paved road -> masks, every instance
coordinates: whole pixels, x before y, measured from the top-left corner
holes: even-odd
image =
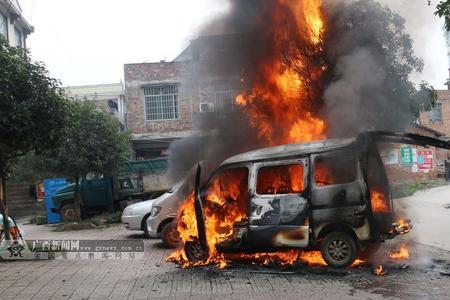
[[[450,185],[436,188],[426,191],[417,192],[414,196],[398,199],[398,202],[402,205],[401,209],[405,210],[407,215],[414,223],[414,230],[411,232],[415,240],[421,243],[438,247],[450,251],[450,235],[449,231],[450,227]]]
[[[388,266],[388,274],[382,278],[373,275],[371,266],[365,266],[344,272],[334,272],[321,269],[304,269],[297,273],[282,273],[249,265],[234,266],[227,270],[216,270],[212,268],[200,268],[185,270],[164,261],[170,251],[163,249],[158,240],[145,240],[145,256],[139,260],[66,260],[0,262],[0,299],[122,299],[126,298],[145,299],[330,299],[450,299],[450,277],[444,274],[450,273],[450,251],[445,249],[446,243],[440,248],[432,246],[436,238],[441,234],[447,234],[448,224],[443,218],[439,223],[434,223],[430,219],[429,213],[445,218],[450,212],[437,204],[435,211],[427,204],[421,213],[428,216],[421,218],[420,234],[428,234],[426,227],[433,232],[433,238],[420,240],[420,244],[411,242],[411,258],[408,269],[396,269],[402,264],[392,264]],[[43,226],[25,225],[26,239],[79,239],[108,240],[143,239],[143,235],[131,233],[120,226],[114,226],[106,229],[65,232],[53,232],[51,227]],[[420,197],[430,199],[428,196],[449,192],[450,190],[442,190],[438,192],[434,191]],[[431,222],[437,226],[423,226],[424,222]],[[415,200],[401,199],[412,205]]]

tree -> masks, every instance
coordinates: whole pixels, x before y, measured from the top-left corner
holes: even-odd
[[[445,29],[448,31],[450,31],[450,0],[446,0],[444,1],[440,1],[437,6],[436,9],[435,15],[439,16],[440,18],[444,18],[445,24]],[[429,6],[431,2],[432,1],[428,1]]]
[[[405,20],[388,8],[373,0],[360,0],[358,1],[340,2],[334,5],[327,15],[327,30],[324,34],[323,41],[324,52],[322,56],[328,69],[323,73],[325,108],[327,119],[332,126],[330,126],[331,135],[340,136],[353,135],[365,130],[405,130],[417,119],[421,110],[429,108],[437,98],[436,92],[428,83],[415,84],[411,79],[411,74],[423,72],[423,60],[415,55],[412,39],[405,31]]]
[[[0,206],[3,216],[6,238],[9,239],[8,212],[6,194],[6,181],[8,175],[18,158],[32,151],[39,153],[55,147],[59,144],[64,134],[65,125],[70,117],[71,112],[68,108],[68,102],[57,80],[50,78],[44,64],[32,61],[27,51],[19,47],[11,47],[5,39],[0,35]]]
[[[44,179],[45,178],[57,178],[62,177],[65,175],[55,171],[55,167],[56,163],[54,159],[49,158],[45,155],[41,154],[37,154],[33,152],[31,152],[19,158],[10,172],[10,175],[8,179],[9,182],[19,183],[23,183],[25,182],[29,183]]]
[[[129,159],[131,151],[131,136],[129,132],[120,132],[118,120],[104,112],[92,102],[87,101],[73,102],[71,105],[73,113],[73,117],[68,127],[66,136],[59,148],[49,152],[46,156],[54,161],[53,168],[55,173],[63,174],[74,179],[76,183],[74,204],[78,219],[81,215],[80,190],[79,181],[91,172],[107,175],[113,175],[125,161]]]

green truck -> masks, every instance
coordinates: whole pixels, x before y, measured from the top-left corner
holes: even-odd
[[[168,180],[166,174],[168,163],[167,158],[156,158],[158,159],[131,161],[124,164],[117,175],[113,176],[95,176],[92,174],[81,180],[80,185],[81,212],[83,217],[103,212],[102,211],[123,208],[129,204],[140,201],[151,199],[160,195],[171,188]],[[74,204],[75,186],[75,182],[58,190],[52,198],[54,206],[51,210],[60,214],[62,221],[68,222],[72,222],[76,220],[76,212]]]

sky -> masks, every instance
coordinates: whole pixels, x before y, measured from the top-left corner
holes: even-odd
[[[35,32],[28,37],[27,44],[35,60],[43,61],[47,66],[51,76],[60,79],[63,85],[76,85],[110,83],[118,82],[123,79],[123,64],[128,63],[167,61],[173,60],[196,36],[202,25],[212,18],[227,11],[228,5],[225,0],[131,0],[124,1],[113,0],[19,0],[24,16],[35,28]],[[405,17],[407,30],[413,38],[415,43],[416,53],[424,59],[425,65],[424,73],[412,76],[415,82],[426,80],[437,88],[443,88],[448,75],[448,61],[442,21],[433,15],[434,7],[429,7],[426,0],[380,0]]]
[[[227,5],[221,0],[128,0],[124,1],[112,0],[19,0],[24,16],[35,28],[35,32],[28,37],[27,44],[34,59],[45,62],[52,76],[61,80],[64,85],[81,85],[119,82],[123,77],[123,67],[124,63],[153,62],[163,60],[172,61],[189,43],[203,22],[227,10]]]

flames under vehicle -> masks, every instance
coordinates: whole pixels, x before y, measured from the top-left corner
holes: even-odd
[[[200,176],[200,167],[198,167],[194,200],[198,237],[185,243],[184,249],[188,259],[192,262],[206,260],[211,246],[219,253],[249,253],[277,251],[291,249],[320,249],[323,258],[328,265],[334,267],[346,267],[351,265],[362,251],[370,246],[375,248],[383,241],[408,232],[411,227],[408,221],[398,222],[389,190],[389,182],[377,146],[378,142],[401,143],[440,147],[449,149],[449,144],[440,140],[414,134],[383,132],[366,132],[353,139],[340,139],[281,146],[257,150],[232,157],[222,163],[202,188],[199,188]],[[241,215],[233,225],[231,232],[224,231],[221,240],[212,243],[206,231],[208,218],[219,217],[220,210],[222,219],[232,214],[236,220],[236,211],[240,211]],[[211,189],[220,190],[220,195],[209,193]],[[215,197],[224,197],[225,201],[216,201]],[[207,218],[205,213],[205,208],[209,213]]]

